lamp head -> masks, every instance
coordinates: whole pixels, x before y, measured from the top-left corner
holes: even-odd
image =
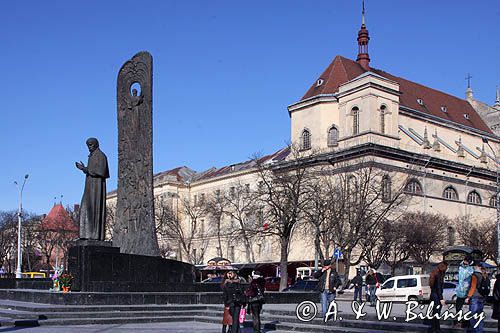
[[[487,144],[488,143],[488,139],[486,137],[482,137],[482,142]]]

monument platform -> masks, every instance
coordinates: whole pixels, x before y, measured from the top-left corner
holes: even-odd
[[[78,241],[75,246],[70,247],[68,259],[68,270],[74,277],[72,290],[88,292],[156,292],[179,291],[194,291],[194,285],[195,269],[193,265],[175,260],[158,257],[120,253],[120,248],[114,247],[109,243],[92,241]]]

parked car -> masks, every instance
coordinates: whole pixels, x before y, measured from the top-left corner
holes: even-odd
[[[218,277],[213,277],[205,279],[206,280],[200,281],[203,283],[221,283],[223,279],[223,276],[216,276]]]
[[[449,281],[445,281],[443,288],[443,298],[447,301],[455,301],[456,299],[456,288],[458,284],[459,283]]]
[[[376,291],[377,298],[381,301],[401,301],[405,302],[411,300],[420,301],[429,299],[431,291],[429,284],[429,275],[406,275],[402,276],[398,276],[390,278],[382,284],[381,288]]]
[[[304,292],[315,291],[319,281],[316,279],[310,279],[306,280],[301,280],[297,282],[293,285],[283,290],[285,292]]]
[[[279,277],[266,277],[265,280],[265,287],[266,291],[279,291],[280,284],[281,278]]]

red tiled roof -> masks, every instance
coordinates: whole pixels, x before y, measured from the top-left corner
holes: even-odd
[[[491,130],[467,101],[437,90],[422,85],[393,75],[381,70],[371,68],[371,71],[390,80],[397,82],[401,88],[400,105],[415,110],[489,133],[493,133]],[[302,98],[302,100],[322,94],[332,94],[338,92],[339,86],[353,79],[366,72],[357,62],[337,55],[332,62],[322,74],[320,78],[325,81],[319,86],[315,82]],[[422,99],[424,105],[417,104],[417,99]],[[441,110],[442,106],[446,106],[447,112]],[[463,115],[468,113],[468,119]]]
[[[64,207],[60,204],[55,204],[49,213],[42,221],[42,228],[46,230],[51,230],[58,231],[62,230],[69,231],[78,231],[78,228],[69,214]]]
[[[228,174],[232,172],[240,171],[249,169],[256,166],[256,161],[252,159],[244,162],[232,165],[222,167],[218,169],[212,168],[195,178],[196,181],[200,180],[204,180]],[[284,160],[288,155],[290,151],[288,147],[287,148],[283,148],[277,151],[272,154],[261,157],[258,162],[261,163],[265,163],[272,160],[276,162]]]

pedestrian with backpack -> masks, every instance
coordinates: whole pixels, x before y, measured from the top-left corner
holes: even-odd
[[[457,297],[456,300],[456,312],[462,310],[467,294],[470,288],[471,280],[474,270],[471,265],[473,260],[470,254],[465,256],[465,257],[461,263],[460,263],[458,275],[458,284],[455,291]],[[455,325],[458,326],[459,322],[455,320]]]
[[[474,260],[473,263],[474,272],[471,279],[471,284],[465,303],[469,305],[469,310],[472,315],[482,313],[484,308],[485,298],[489,295],[490,289],[490,282],[487,276],[483,276],[481,269],[481,265],[479,260]],[[474,316],[470,321],[470,327],[467,332],[476,333],[482,333],[483,331],[484,322],[480,321],[478,325],[474,328],[479,320]]]

